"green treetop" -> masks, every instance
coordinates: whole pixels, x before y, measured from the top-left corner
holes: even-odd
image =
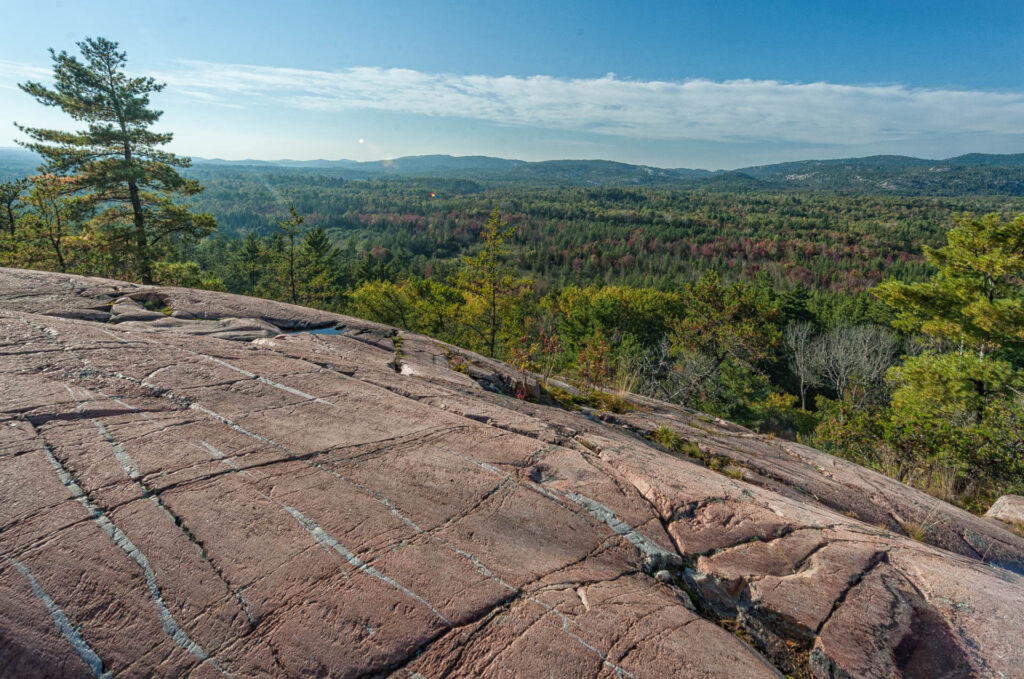
[[[938,249],[925,248],[925,256],[938,271],[929,281],[911,284],[890,280],[877,287],[874,293],[897,311],[896,325],[905,331],[920,332],[958,347],[960,351],[971,350],[983,356],[1001,348],[1016,350],[1024,349],[1024,214],[1006,222],[994,213],[978,219],[964,215],[957,218],[957,226],[948,233],[948,245]]]
[[[509,253],[506,243],[516,233],[516,227],[501,221],[499,211],[495,208],[479,233],[484,244],[476,255],[467,257],[459,279],[460,287],[470,294],[467,318],[474,319],[467,322],[467,327],[475,335],[473,345],[490,357],[499,356],[503,339],[509,339],[509,330],[517,313],[517,306],[531,286],[529,281],[519,277],[514,267],[505,261]]]
[[[742,364],[754,366],[770,357],[770,352],[781,339],[781,335],[775,323],[779,305],[766,297],[763,290],[739,284],[723,285],[717,271],[707,271],[696,283],[686,285],[684,299],[688,313],[676,323],[672,335],[673,343],[682,348],[695,349],[707,354],[716,368],[730,358]]]

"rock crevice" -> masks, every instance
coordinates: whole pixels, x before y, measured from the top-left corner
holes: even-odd
[[[838,677],[1014,677],[1024,628],[1024,542],[1008,525],[967,514],[845,461],[640,396],[628,413],[576,412],[535,402],[537,378],[459,348],[355,318],[226,294],[0,268],[0,601],[0,676],[353,676]],[[706,459],[724,460],[728,469],[668,452],[650,439],[663,426],[695,444]],[[930,526],[925,544],[899,534],[901,520]],[[342,327],[345,331],[322,335],[295,331]]]

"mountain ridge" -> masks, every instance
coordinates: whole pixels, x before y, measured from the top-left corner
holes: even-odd
[[[200,163],[232,165],[274,165],[288,167],[338,167],[361,168],[379,167],[383,170],[402,171],[402,165],[425,163],[415,161],[437,161],[436,169],[492,167],[518,167],[526,165],[577,164],[587,163],[649,169],[657,171],[680,173],[695,173],[705,175],[739,172],[752,175],[762,172],[772,173],[801,167],[850,165],[888,167],[919,167],[941,165],[960,167],[978,166],[997,167],[1013,167],[1024,166],[1024,153],[1010,154],[969,153],[940,159],[934,159],[897,155],[877,155],[828,159],[806,159],[737,167],[729,169],[710,170],[704,168],[664,167],[603,159],[553,159],[529,161],[482,155],[459,156],[448,154],[435,154],[415,155],[371,161],[358,161],[347,159],[330,160],[326,159],[300,160],[289,159],[267,160],[250,159],[232,160],[213,158],[193,157],[194,161]]]
[[[403,165],[424,166],[440,169],[449,169],[457,167],[516,167],[528,165],[587,163],[649,169],[670,172],[712,174],[739,172],[752,175],[757,172],[795,169],[802,166],[838,166],[843,165],[909,167],[944,165],[963,167],[971,166],[1012,167],[1024,166],[1024,153],[995,154],[987,153],[969,153],[945,158],[924,158],[912,156],[882,154],[836,158],[795,160],[714,170],[704,168],[666,167],[597,158],[564,158],[533,161],[476,154],[463,156],[448,154],[420,154],[366,161],[321,158],[302,160],[288,158],[272,159],[227,159],[216,157],[190,156],[194,163],[216,165],[264,165],[288,167],[336,167],[363,168],[378,167],[384,170],[401,171]],[[33,152],[18,146],[0,146],[0,157],[13,153],[37,157]]]
[[[194,157],[191,173],[238,172],[302,173],[338,176],[347,180],[430,178],[469,180],[487,185],[584,186],[662,186],[720,191],[832,191],[842,193],[874,193],[886,195],[993,195],[1024,196],[1024,154],[991,154],[973,153],[937,160],[895,155],[880,155],[850,158],[793,161],[714,171],[696,168],[665,168],[598,159],[569,159],[529,161],[480,155],[462,156],[436,154],[367,161],[314,159],[310,160],[231,160]],[[0,146],[0,180],[31,174],[39,158],[25,149]]]

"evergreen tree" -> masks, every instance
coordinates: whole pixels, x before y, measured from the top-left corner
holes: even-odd
[[[948,245],[939,249],[924,248],[926,257],[938,273],[926,282],[909,284],[894,280],[887,281],[874,290],[875,294],[897,311],[896,325],[904,330],[923,333],[937,340],[951,343],[963,351],[968,348],[983,356],[999,349],[1024,352],[1024,214],[1006,222],[995,213],[978,219],[963,215],[957,219],[957,226],[948,232]]]
[[[216,221],[209,214],[193,214],[177,199],[201,192],[198,182],[183,177],[175,168],[187,167],[191,162],[158,148],[172,140],[172,134],[154,132],[149,129],[163,113],[149,107],[150,94],[165,88],[151,77],[130,77],[125,73],[126,57],[116,43],[102,38],[88,38],[78,44],[83,58],[52,51],[54,87],[31,81],[18,86],[46,106],[57,107],[77,121],[86,123],[86,129],[72,132],[15,125],[32,140],[22,144],[44,157],[44,173],[74,177],[75,187],[100,212],[96,219],[120,260],[125,275],[154,283],[153,265],[160,257],[173,255],[176,245],[196,239],[214,230]]]
[[[752,367],[769,358],[772,350],[782,337],[775,323],[779,307],[759,289],[739,284],[723,285],[717,272],[712,270],[704,274],[698,282],[686,286],[684,294],[687,313],[673,328],[672,339],[677,347],[697,350],[708,355],[716,368],[729,358]]]
[[[816,431],[814,443],[842,453],[856,447],[862,452],[852,455],[889,474],[965,506],[980,510],[1000,493],[1020,491],[1024,469],[1024,372],[1022,365],[1024,333],[1024,214],[1008,221],[993,214],[980,218],[959,216],[944,248],[924,250],[936,273],[927,281],[909,284],[889,279],[873,292],[895,311],[895,326],[925,338],[925,351],[886,372],[893,391],[888,408],[849,408],[849,403],[819,403],[826,415]]]
[[[68,185],[72,182],[69,178],[46,175],[35,177],[26,201],[32,210],[22,218],[27,238],[37,239],[52,255],[52,259],[49,263],[62,272],[68,271],[68,251],[69,241],[77,240],[74,230],[79,203],[74,199],[68,197]]]
[[[465,258],[465,266],[460,277],[460,287],[470,294],[470,316],[474,319],[467,321],[467,325],[474,334],[479,348],[487,355],[493,357],[498,356],[499,342],[516,314],[516,307],[530,287],[529,282],[517,276],[515,270],[504,261],[509,252],[504,243],[514,235],[516,227],[501,221],[498,210],[494,209],[479,235],[485,243],[477,255]]]
[[[301,275],[302,299],[303,303],[320,308],[331,308],[343,288],[341,281],[339,262],[339,251],[322,227],[316,226],[305,233],[299,251],[299,266]]]
[[[778,295],[779,307],[779,322],[783,325],[794,323],[810,322],[814,320],[813,314],[809,311],[810,292],[806,286],[799,283],[793,287],[783,291]]]
[[[393,282],[396,277],[395,267],[390,259],[390,255],[387,251],[375,246],[371,251],[363,255],[355,269],[355,278],[357,283],[384,281]]]
[[[287,281],[290,303],[297,303],[297,254],[296,247],[298,238],[302,232],[303,216],[297,214],[294,205],[290,205],[290,219],[278,221],[278,226],[283,233],[285,244],[284,253],[282,264]]]
[[[246,287],[245,291],[249,294],[253,294],[263,273],[266,254],[261,237],[257,235],[255,231],[250,231],[242,242],[236,256],[236,264],[241,271]]]

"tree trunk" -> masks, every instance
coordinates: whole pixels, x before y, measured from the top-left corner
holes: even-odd
[[[144,218],[138,188],[134,180],[129,180],[128,185],[135,226],[135,246],[140,276],[143,284],[153,284],[151,264],[149,260],[148,245],[145,229]],[[126,154],[126,159],[130,161],[130,154]]]
[[[495,356],[497,327],[499,322],[497,308],[497,288],[494,284],[491,291],[491,316],[489,344],[489,356],[494,359]]]
[[[295,238],[292,234],[289,241],[289,274],[290,296],[290,300],[292,304],[297,304],[297,299],[295,277],[295,256],[294,252],[295,244],[294,245]]]
[[[55,200],[51,200],[51,206],[54,212],[54,224],[56,229],[55,233],[51,228],[51,235],[50,239],[55,251],[59,266],[60,272],[66,272],[66,263],[62,251],[61,246],[63,235],[63,227],[60,216],[60,209]]]
[[[66,263],[62,252],[60,238],[56,237],[51,239],[51,243],[54,248],[55,254],[58,261],[58,266],[61,273],[66,272]]]
[[[127,182],[132,209],[135,229],[135,246],[140,276],[143,284],[152,284],[153,282],[150,258],[148,251],[148,241],[145,227],[144,218],[138,186],[134,178],[129,178]],[[115,96],[113,103],[123,137],[124,157],[127,171],[131,169],[132,159],[132,149],[129,139],[127,123],[120,103]],[[114,82],[114,73],[108,68],[108,77],[112,87]]]

